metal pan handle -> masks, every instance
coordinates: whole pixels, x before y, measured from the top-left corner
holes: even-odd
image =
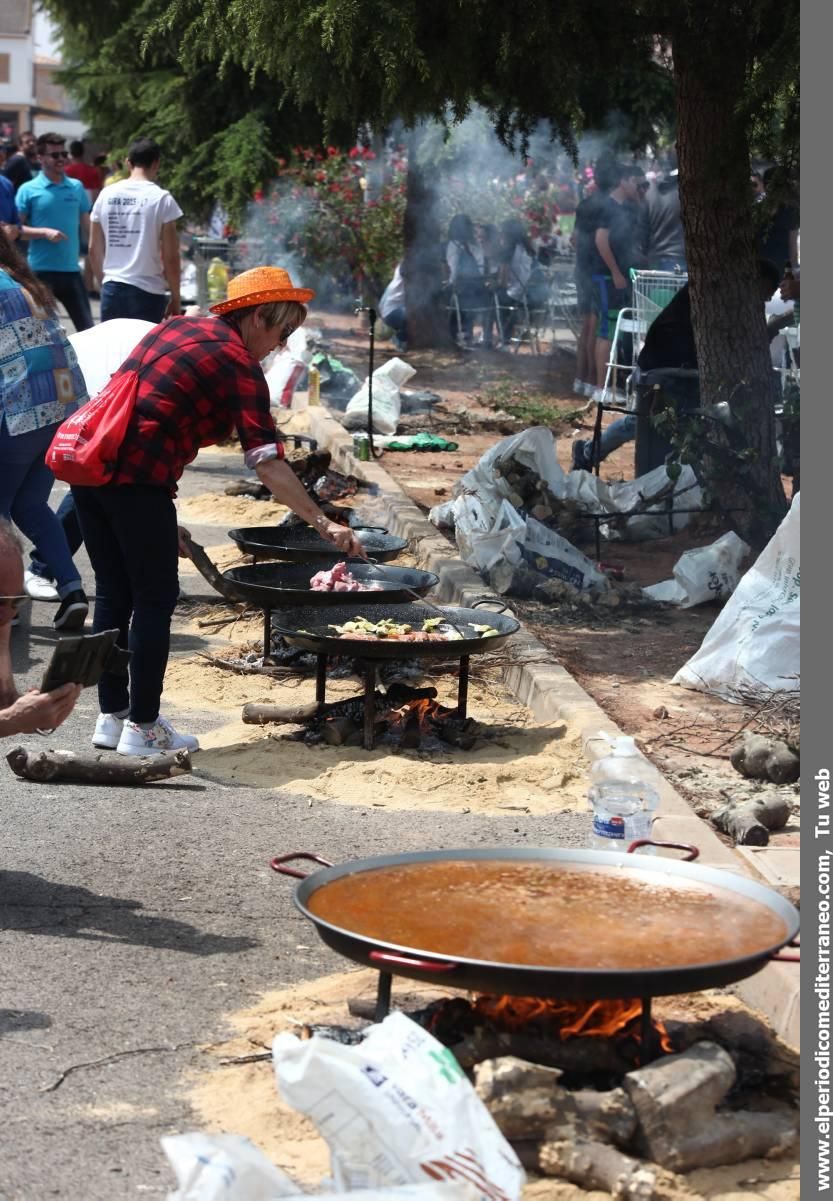
[[[422,971],[440,973],[452,971],[458,967],[457,963],[431,961],[414,958],[400,954],[396,954],[379,950],[370,951],[369,957],[374,964],[378,964],[383,968],[396,969],[397,967],[414,969]]]
[[[633,842],[628,846],[627,853],[629,854],[635,852],[638,848],[646,846],[661,848],[681,850],[687,852],[683,861],[695,861],[699,856],[700,852],[699,848],[691,844],[686,844],[664,841],[657,841],[649,839],[641,839]]]
[[[503,602],[496,598],[487,597],[471,602],[468,607],[474,610],[487,605],[498,607],[488,610],[497,613],[511,612],[514,616],[514,611],[507,603]]]
[[[771,961],[786,962],[795,962],[800,963],[800,937],[796,936],[785,945],[788,947],[798,948],[799,954],[792,954],[784,953],[783,949],[774,953],[770,956]]]
[[[271,869],[280,874],[299,879],[306,879],[309,873],[288,867],[284,865],[294,860],[302,859],[314,862],[326,867],[333,867],[332,862],[315,853],[307,852],[294,852],[272,858],[270,862]]]

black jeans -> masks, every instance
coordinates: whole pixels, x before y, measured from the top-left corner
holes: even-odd
[[[130,318],[148,321],[158,324],[163,320],[168,302],[167,294],[150,293],[135,286],[115,281],[107,281],[102,285],[101,296],[101,320],[105,321],[116,318]]]
[[[145,485],[109,485],[95,488],[72,487],[84,541],[95,573],[96,599],[92,632],[118,628],[118,644],[132,651],[129,678],[111,673],[104,673],[98,687],[101,713],[120,713],[128,709],[131,722],[151,722],[157,719],[169,651],[171,617],[178,598],[178,544],[176,510],[171,495],[163,488]]]
[[[91,328],[94,323],[88,296],[80,272],[38,271],[36,276],[49,286],[55,296],[64,306],[77,332]]]

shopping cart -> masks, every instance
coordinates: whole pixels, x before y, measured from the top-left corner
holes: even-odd
[[[630,375],[644,344],[647,331],[658,315],[687,283],[688,278],[686,273],[631,269],[630,274],[633,305],[620,311],[616,321],[601,399],[601,403],[609,403],[632,408],[633,400]],[[624,392],[618,388],[619,372],[628,373]],[[627,336],[632,344],[627,348]]]

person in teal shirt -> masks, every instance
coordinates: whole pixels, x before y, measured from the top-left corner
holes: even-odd
[[[79,267],[81,236],[88,243],[90,203],[83,185],[65,174],[69,157],[63,136],[57,133],[47,133],[38,138],[38,149],[42,166],[41,172],[19,189],[16,198],[18,213],[23,226],[23,237],[29,240],[29,263],[32,269],[65,307],[77,331],[88,329],[94,324],[87,293]]]

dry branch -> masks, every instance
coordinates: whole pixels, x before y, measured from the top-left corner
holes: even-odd
[[[132,756],[109,756],[105,753],[81,755],[68,750],[54,750],[32,751],[20,746],[7,753],[6,759],[14,773],[21,778],[35,782],[55,782],[121,785],[136,785],[189,773],[191,769],[190,753],[185,749],[173,753],[146,757]]]

